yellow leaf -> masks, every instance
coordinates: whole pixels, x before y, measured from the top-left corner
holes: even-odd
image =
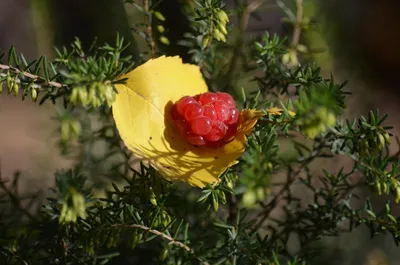
[[[206,184],[215,182],[222,173],[229,167],[237,163],[237,159],[244,152],[246,137],[262,114],[254,110],[246,110],[241,112],[237,135],[230,142],[219,148],[200,148],[192,146],[175,131],[170,111],[173,104],[184,96],[194,96],[208,91],[207,86],[197,65],[183,64],[179,57],[162,57],[150,60],[121,78],[127,78],[127,83],[123,85],[116,85],[118,92],[116,99],[112,106],[114,118],[121,137],[126,145],[138,158],[149,163],[158,170],[161,175],[172,180],[183,180],[194,186],[202,187]]]

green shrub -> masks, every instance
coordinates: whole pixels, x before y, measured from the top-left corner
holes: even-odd
[[[244,34],[250,16],[263,1],[239,1],[236,9],[231,10],[218,0],[200,0],[181,3],[191,29],[179,42],[168,39],[168,33],[175,28],[166,28],[163,22],[169,20],[157,8],[157,3],[127,1],[127,5],[133,5],[146,16],[146,24],[134,27],[134,32],[143,37],[147,45],[140,54],[129,55],[125,50],[127,44],[117,35],[115,44],[93,45],[86,51],[78,39],[71,46],[56,49],[57,57],[50,61],[44,56],[30,63],[13,48],[1,56],[0,81],[4,90],[42,104],[49,101],[64,106],[57,114],[60,122],[58,144],[63,155],[76,160],[74,168],[60,170],[55,173],[56,187],[39,208],[29,207],[37,201],[37,194],[18,194],[18,173],[12,178],[0,178],[2,213],[0,219],[0,264],[150,264],[307,264],[313,262],[318,242],[325,237],[338,235],[365,224],[373,236],[382,233],[390,233],[397,245],[399,241],[398,219],[390,213],[392,205],[400,200],[399,169],[399,153],[389,154],[390,135],[383,123],[386,117],[373,110],[365,117],[351,121],[342,119],[347,95],[345,84],[337,84],[332,77],[323,77],[320,68],[311,62],[313,53],[301,42],[301,32],[312,27],[311,20],[302,15],[302,1],[298,0],[294,14],[278,0],[287,13],[294,32],[283,38],[267,32],[258,38],[248,40]],[[200,189],[178,182],[163,179],[157,170],[148,164],[135,162],[134,154],[125,147],[114,123],[111,106],[115,98],[115,86],[127,81],[119,78],[149,59],[162,55],[168,45],[180,47],[190,55],[190,62],[199,66],[210,90],[228,92],[234,96],[240,108],[253,108],[266,112],[247,139],[246,150],[237,164],[227,169],[220,177],[220,181]],[[353,202],[360,199],[352,195],[358,187],[367,187],[375,193],[393,195],[382,212],[374,211],[369,200],[358,202],[364,205],[355,209]],[[335,168],[332,172],[319,168],[314,162],[345,155],[354,162],[349,169]],[[237,30],[233,33],[227,14],[238,17]],[[288,245],[294,235],[299,244],[299,250],[292,252]],[[309,200],[292,190],[295,185],[311,195]],[[281,210],[280,216],[272,215],[273,210]],[[362,176],[357,182],[355,175]]]

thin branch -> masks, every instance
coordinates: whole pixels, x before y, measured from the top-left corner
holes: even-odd
[[[209,38],[206,48],[204,50],[205,52],[203,53],[207,54],[209,53],[211,46],[211,44],[213,40],[213,30],[214,32],[213,23],[213,14],[211,14],[211,16],[209,18],[210,28],[208,30],[209,32],[207,37]],[[202,70],[203,69],[205,61],[204,56],[202,60],[199,64],[199,66]],[[208,75],[207,71],[203,71],[204,73]]]
[[[276,206],[279,202],[284,196],[286,192],[290,187],[293,184],[297,181],[300,176],[300,174],[305,167],[309,163],[305,163],[295,172],[293,177],[289,179],[289,180],[273,199],[271,202],[266,205],[265,206],[265,210],[262,217],[258,220],[250,230],[251,232],[252,233],[258,230],[269,216],[271,212]],[[309,160],[312,160],[310,156]]]
[[[327,146],[323,140],[319,145],[314,151],[314,154],[310,156],[302,162],[299,168],[294,172],[293,176],[290,179],[291,171],[288,172],[288,179],[286,183],[282,189],[274,197],[268,204],[261,205],[265,208],[263,212],[261,212],[262,217],[258,220],[250,230],[252,233],[258,230],[269,216],[271,212],[285,195],[291,186],[300,178],[300,174],[313,160],[319,156],[322,149]]]
[[[237,199],[235,194],[231,193],[227,193],[229,206],[229,214],[228,221],[229,219],[232,224],[237,224],[236,223],[238,207],[238,204]],[[235,229],[237,230],[239,228],[235,225]]]
[[[147,34],[149,39],[149,43],[151,50],[151,57],[154,58],[155,56],[155,51],[156,47],[155,42],[153,38],[153,33],[151,20],[151,16],[149,10],[149,0],[144,0],[144,2],[145,16],[147,19]]]
[[[29,218],[29,219],[34,221],[37,220],[35,216],[28,211],[28,209],[27,209],[21,205],[21,201],[17,194],[9,189],[6,185],[6,183],[8,180],[9,179],[4,180],[2,177],[1,172],[1,164],[0,166],[0,190],[2,190],[10,200],[10,204],[11,202],[13,206],[23,214]]]
[[[26,72],[20,70],[14,67],[7,65],[0,64],[0,70],[6,70],[14,72],[15,74],[22,75],[31,79],[34,81],[40,81],[44,83],[46,85],[59,88],[64,87],[64,85],[60,83],[52,81],[47,81],[43,78],[39,76]],[[4,77],[8,75],[0,72],[0,77]],[[21,82],[18,78],[16,83],[20,83]],[[41,86],[37,85],[35,86],[39,87]]]
[[[239,35],[237,39],[235,44],[231,61],[228,68],[226,81],[231,82],[232,81],[236,71],[235,72],[236,68],[239,58],[243,57],[242,54],[243,54],[244,38],[245,31],[248,25],[250,14],[262,5],[266,0],[256,0],[247,4],[246,8],[242,11],[238,13],[238,19],[239,23],[238,27],[239,31]],[[238,0],[234,2],[238,5]],[[228,82],[226,89],[230,85]]]
[[[303,12],[304,14],[303,7],[303,0],[296,0],[296,10],[297,8],[296,15],[296,19],[293,32],[291,44],[292,47],[296,47],[298,44],[300,39],[301,33],[301,25],[303,18]]]
[[[167,240],[168,240],[170,245],[175,245],[183,249],[192,254],[194,254],[194,251],[190,247],[183,243],[175,240],[170,236],[157,230],[155,230],[145,226],[137,224],[115,224],[110,227],[125,228],[138,228],[146,231],[153,234],[161,237]],[[210,265],[209,263],[198,258],[200,262],[204,265]]]

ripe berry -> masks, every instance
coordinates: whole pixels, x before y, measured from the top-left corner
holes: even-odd
[[[190,124],[183,119],[180,119],[175,121],[175,125],[179,133],[183,136],[187,135],[189,130],[190,130]]]
[[[204,146],[206,143],[203,137],[202,136],[190,133],[187,135],[187,139],[192,145],[199,146]]]
[[[200,103],[203,105],[209,104],[215,102],[217,99],[217,95],[215,93],[207,92],[205,93],[200,95],[199,98]]]
[[[219,100],[223,101],[229,104],[230,106],[235,107],[235,102],[232,96],[226,93],[222,92],[218,92],[216,93],[218,100]]]
[[[171,115],[174,121],[176,129],[182,137],[186,139],[192,145],[201,147],[216,148],[232,140],[236,133],[238,124],[239,112],[235,106],[235,101],[229,94],[217,92],[219,93],[206,92],[192,97],[186,96],[180,99],[171,109]]]
[[[203,116],[192,120],[191,123],[191,128],[194,133],[198,135],[202,135],[202,136],[207,134],[211,131],[212,127],[212,123],[210,118],[206,117]]]
[[[220,121],[224,122],[228,120],[230,112],[230,105],[225,102],[221,100],[219,100],[213,103],[217,115],[217,119]]]
[[[229,115],[227,120],[226,123],[227,124],[229,125],[237,123],[239,116],[239,111],[235,108],[231,108],[229,111]]]
[[[212,127],[211,131],[206,135],[205,134],[205,139],[209,141],[214,142],[221,140],[225,135],[227,131],[227,127],[223,122],[219,121],[214,121]]]
[[[192,104],[188,104],[185,108],[184,106],[184,116],[187,122],[188,121],[197,118],[203,115],[203,106],[198,103],[190,103]]]
[[[174,120],[179,120],[181,118],[180,114],[179,114],[177,109],[177,105],[176,104],[172,106],[171,112],[171,116],[173,119]]]
[[[207,105],[205,105],[204,108],[203,115],[210,118],[212,120],[216,120],[217,118],[217,114],[213,105],[209,104]]]
[[[184,115],[184,108],[188,106],[188,105],[196,102],[194,98],[189,96],[184,96],[176,103],[176,107],[179,114],[182,116]]]

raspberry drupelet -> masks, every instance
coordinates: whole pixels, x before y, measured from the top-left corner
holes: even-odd
[[[236,133],[239,116],[239,112],[235,105],[235,101],[229,94],[221,92],[214,93],[210,92],[207,92],[193,97],[188,96],[184,96],[173,105],[171,114],[178,132],[192,145],[202,147],[218,147],[229,141]]]

